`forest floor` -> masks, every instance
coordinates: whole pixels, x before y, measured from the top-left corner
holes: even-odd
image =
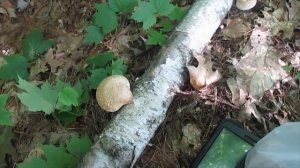
[[[188,80],[174,99],[168,110],[166,118],[134,167],[140,168],[155,167],[188,167],[201,149],[209,139],[214,129],[223,119],[228,118],[241,122],[246,128],[261,138],[277,126],[283,123],[293,121],[300,121],[300,94],[299,90],[300,70],[300,2],[296,0],[258,0],[257,6],[247,11],[240,11],[234,5],[201,55],[212,61],[214,69],[218,69],[223,77],[217,82],[198,91],[193,90]],[[75,85],[77,81],[86,78],[89,74],[87,61],[91,56],[108,51],[122,59],[127,68],[126,77],[133,83],[138,78],[142,76],[161,46],[147,44],[147,35],[142,31],[139,23],[120,16],[119,21],[119,28],[107,34],[99,45],[84,44],[86,28],[92,20],[92,16],[95,11],[93,4],[107,2],[103,0],[33,0],[27,5],[21,5],[24,9],[15,9],[19,1],[15,0],[0,0],[0,57],[5,59],[7,55],[19,53],[22,49],[22,44],[28,33],[36,28],[42,29],[45,39],[55,40],[55,45],[40,54],[40,59],[30,60],[28,80],[39,86],[46,81],[53,83],[57,78]],[[59,145],[75,134],[88,136],[93,142],[109,122],[117,113],[109,113],[101,110],[96,101],[94,88],[89,90],[90,96],[86,102],[80,104],[81,115],[65,125],[69,118],[62,121],[60,116],[52,115],[42,112],[30,112],[18,95],[21,84],[11,79],[0,80],[0,94],[10,94],[6,104],[0,99],[0,117],[4,108],[12,113],[12,123],[0,127],[0,167],[15,167],[19,163],[30,160],[31,156],[41,156],[40,145],[47,144]],[[268,36],[268,47],[272,48],[272,53],[263,53],[267,55],[272,55],[272,58],[263,58],[267,62],[272,62],[267,70],[261,65],[256,64],[259,56],[247,59],[252,52],[259,53],[259,49],[253,46],[250,37],[255,30],[262,30],[259,35]],[[245,78],[243,82],[239,83],[238,77],[251,70],[243,68],[250,64],[253,65],[250,69],[261,76],[252,76]],[[181,7],[187,8],[193,3],[188,0],[174,0],[173,3]],[[5,75],[1,72],[1,68],[5,63],[0,59],[0,78]],[[264,78],[270,78],[272,87],[268,82]],[[194,59],[193,66],[198,63]],[[255,83],[264,83],[260,85]]]

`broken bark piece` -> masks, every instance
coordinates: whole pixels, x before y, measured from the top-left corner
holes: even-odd
[[[134,104],[130,104],[122,108],[112,121],[101,134],[89,153],[85,157],[81,167],[91,168],[108,167],[113,167],[120,168],[133,166],[136,161],[145,148],[148,143],[154,135],[156,130],[165,118],[167,110],[175,95],[170,89],[182,86],[187,79],[186,72],[186,67],[193,56],[192,51],[200,53],[209,41],[232,6],[232,0],[196,0],[193,5],[181,23],[176,28],[170,37],[167,43],[162,47],[155,60],[144,74],[136,83],[133,90]]]

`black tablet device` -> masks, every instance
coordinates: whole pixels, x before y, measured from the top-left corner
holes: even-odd
[[[191,167],[194,168],[234,168],[239,161],[245,154],[249,150],[250,150],[259,139],[259,138],[250,132],[244,129],[242,125],[238,123],[233,121],[234,120],[224,119],[220,124],[215,130],[211,138],[206,145],[202,149],[193,163]]]

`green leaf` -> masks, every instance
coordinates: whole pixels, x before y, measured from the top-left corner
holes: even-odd
[[[83,102],[84,103],[88,102],[89,98],[89,91],[88,89],[89,81],[85,80],[82,79],[82,80],[77,81],[73,87],[78,93],[80,96],[79,104],[80,106]]]
[[[160,32],[155,30],[150,30],[148,33],[148,37],[147,44],[150,45],[156,45],[158,44],[162,46],[165,42],[166,40],[166,36]]]
[[[81,138],[74,135],[70,141],[66,143],[66,148],[69,153],[77,157],[77,158],[81,158],[88,152],[92,145],[92,142],[88,136],[81,137]]]
[[[28,162],[17,164],[17,168],[36,168],[40,167],[47,168],[51,168],[48,163],[44,160],[35,156],[33,156]]]
[[[116,12],[131,13],[136,5],[138,4],[138,0],[109,0],[109,7]]]
[[[0,64],[0,79],[5,80],[18,80],[18,75],[23,78],[27,80],[29,76],[27,68],[28,68],[28,62],[25,57],[24,57],[20,55],[10,55],[8,56],[3,57],[5,58],[0,58],[1,59],[3,59],[4,64]]]
[[[34,156],[27,162],[18,164],[17,167],[20,168],[41,168],[39,167],[46,168],[73,168],[78,167],[78,165],[82,159],[82,158],[89,150],[92,145],[92,143],[90,139],[86,136],[80,138],[76,135],[72,135],[70,142],[66,142],[66,148],[64,144],[60,144],[60,146],[48,145],[42,145],[41,148],[43,152],[43,156],[42,157],[38,157]]]
[[[286,65],[281,67],[287,72],[291,72],[293,68],[292,65]]]
[[[99,44],[103,39],[103,35],[101,31],[100,32],[100,28],[94,25],[89,25],[91,26],[88,26],[86,30],[86,34],[84,40],[85,43],[90,44],[94,44],[92,43]]]
[[[107,64],[115,58],[115,55],[111,52],[106,52],[104,53],[98,54],[89,58],[88,61],[89,64],[94,65],[96,65],[94,66],[98,68],[102,68],[106,67]]]
[[[77,106],[79,105],[79,95],[77,91],[74,88],[67,86],[65,87],[59,92],[58,97],[58,101],[62,103],[63,105],[70,106],[72,105]]]
[[[114,11],[110,8],[109,7],[107,3],[97,3],[96,2],[95,7],[97,10],[97,11],[93,16],[95,25],[102,28],[103,35],[110,32],[117,28],[118,24],[118,18]]]
[[[82,111],[78,109],[75,108],[73,111],[72,108],[70,109],[66,110],[68,111],[63,111],[56,113],[56,117],[57,116],[59,120],[63,122],[65,127],[66,127],[73,123],[77,120],[78,117],[82,116]],[[68,107],[70,107],[69,105]]]
[[[52,113],[54,111],[58,95],[57,91],[51,87],[49,83],[47,82],[42,85],[40,89],[35,85],[22,79],[23,78],[19,78],[19,83],[18,87],[26,92],[20,93],[17,94],[17,95],[21,102],[28,107],[28,110],[33,112],[42,111],[48,114]]]
[[[0,125],[12,126],[13,122],[12,124],[12,117],[10,112],[8,111],[7,111],[6,107],[6,103],[9,96],[7,95],[9,94],[0,94]]]
[[[155,24],[156,23],[156,19],[155,12],[156,14],[156,10],[155,5],[149,2],[139,1],[138,7],[137,8],[135,12],[133,13],[132,18],[133,19],[139,22],[142,22],[143,24],[143,29],[145,30],[149,28]]]
[[[108,76],[108,71],[106,69],[102,68],[98,69],[96,69],[91,71],[91,75],[88,79],[90,83],[90,87],[93,89],[96,89],[99,84],[102,80]]]
[[[175,8],[175,6],[170,3],[170,0],[150,0],[150,4],[151,2],[155,8],[157,13],[160,15],[164,16],[168,16]]]
[[[168,16],[171,20],[175,20],[179,21],[180,20],[184,17],[186,13],[188,8],[186,7],[180,7],[176,6],[171,13],[168,14]]]
[[[300,71],[298,71],[295,77],[296,80],[300,81]]]
[[[160,23],[161,27],[162,27],[161,31],[165,32],[169,32],[172,31],[174,26],[171,20],[169,19],[163,19]]]
[[[34,29],[25,36],[25,38],[22,43],[22,51],[25,57],[29,60],[35,59],[36,55],[41,54],[48,50],[54,43],[52,40],[45,40],[43,37],[43,33],[41,29]]]
[[[112,61],[112,64],[110,68],[109,67],[111,74],[112,75],[122,75],[126,73],[127,71],[127,65],[125,65],[123,59],[117,59],[116,61]]]
[[[79,160],[77,159],[66,151],[65,146],[64,148],[62,144],[58,147],[51,145],[44,145],[41,147],[47,160],[47,166],[56,167],[64,168],[69,167],[74,167],[78,166]]]

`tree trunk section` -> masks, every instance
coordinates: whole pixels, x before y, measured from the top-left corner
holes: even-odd
[[[152,137],[154,136],[156,130],[165,118],[167,110],[175,94],[171,89],[180,88],[187,79],[186,66],[193,57],[192,52],[201,52],[209,41],[230,9],[232,5],[232,0],[196,0],[181,23],[177,26],[167,42],[157,55],[156,59],[142,77],[136,83],[133,89],[134,100],[134,104],[123,107],[112,121],[101,134],[89,153],[85,157],[81,166],[87,168],[114,168],[131,167],[139,157]]]

